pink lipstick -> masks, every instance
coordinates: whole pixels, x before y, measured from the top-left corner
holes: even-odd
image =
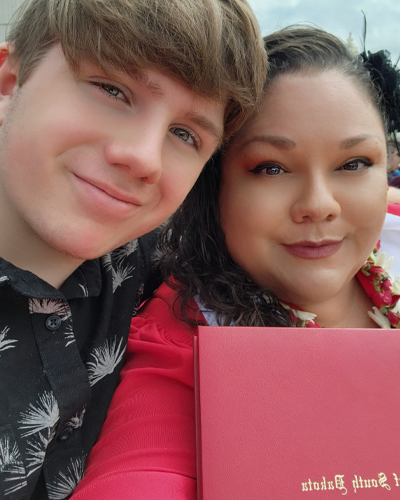
[[[288,245],[282,244],[283,247],[291,254],[298,257],[306,259],[319,259],[329,257],[333,255],[342,247],[343,239],[338,241],[336,240],[324,240],[319,242],[303,241],[297,242],[293,244]]]

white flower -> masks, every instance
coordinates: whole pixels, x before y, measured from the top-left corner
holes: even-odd
[[[368,260],[372,261],[374,264],[375,266],[376,257],[374,252],[371,252],[371,253],[368,258]]]
[[[383,314],[382,314],[378,308],[374,306],[373,309],[372,307],[373,311],[368,311],[368,315],[382,328],[386,329],[390,329],[391,325],[389,319]]]
[[[315,324],[314,318],[315,319],[317,315],[315,314],[304,311],[293,309],[289,306],[287,304],[281,303],[282,306],[286,309],[292,312],[293,315],[298,318],[302,321],[307,322],[305,321],[310,321]]]
[[[377,257],[374,264],[376,267],[380,267],[385,270],[384,271],[388,272],[391,268],[394,257],[393,256],[386,259],[386,252],[381,252]]]
[[[395,305],[391,311],[396,314],[396,313],[400,313],[400,299]]]
[[[300,310],[296,311],[297,315],[298,318],[302,321],[311,321],[313,324],[315,319],[317,315],[315,314],[304,311],[298,311]]]
[[[396,274],[395,279],[395,281],[394,282],[390,288],[390,289],[394,296],[395,295],[400,295],[400,279]]]

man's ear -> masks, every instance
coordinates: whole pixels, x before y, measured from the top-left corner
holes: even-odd
[[[0,125],[2,125],[6,111],[9,105],[17,86],[18,68],[18,64],[10,61],[9,55],[13,49],[13,45],[6,42],[0,44]]]

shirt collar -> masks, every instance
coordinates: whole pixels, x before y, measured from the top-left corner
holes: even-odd
[[[12,288],[19,293],[28,297],[41,298],[56,297],[70,299],[84,297],[95,297],[100,294],[102,286],[100,263],[98,259],[86,261],[69,276],[59,290],[29,271],[18,268],[11,263],[0,258],[0,286],[9,283]]]

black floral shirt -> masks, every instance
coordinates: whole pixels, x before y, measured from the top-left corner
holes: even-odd
[[[118,249],[99,259],[85,262],[70,276],[59,290],[54,288],[31,273],[0,259],[0,498],[5,500],[48,499],[56,500],[68,498],[83,475],[85,459],[96,440],[118,381],[131,319],[137,307],[158,285],[158,277],[152,268],[151,256],[158,235],[153,232]]]

